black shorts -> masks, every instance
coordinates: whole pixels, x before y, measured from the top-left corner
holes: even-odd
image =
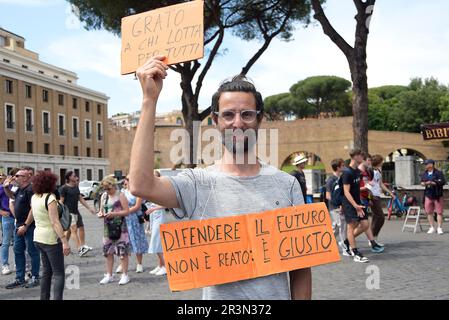
[[[364,217],[359,217],[356,210],[352,205],[348,204],[343,204],[342,207],[343,212],[345,217],[346,223],[350,223],[359,222],[363,220],[367,220],[368,218],[367,209],[366,207],[363,209],[365,214]]]
[[[76,213],[71,213],[72,219],[71,226],[72,226],[76,224],[77,228],[84,227],[83,218],[82,220],[82,215],[78,212]]]

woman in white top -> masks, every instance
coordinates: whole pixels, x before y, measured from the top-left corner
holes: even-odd
[[[70,247],[64,233],[59,219],[59,215],[57,205],[57,199],[53,193],[56,188],[56,184],[58,177],[50,172],[44,171],[39,171],[32,179],[32,187],[34,195],[32,196],[31,203],[32,214],[35,222],[34,239],[34,245],[41,251],[42,269],[40,300],[49,300],[52,277],[55,279],[53,288],[54,300],[62,300],[65,281],[65,276],[64,257],[70,253]]]

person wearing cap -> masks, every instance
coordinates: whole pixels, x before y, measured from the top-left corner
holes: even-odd
[[[424,161],[425,169],[426,169],[421,178],[421,184],[425,186],[424,203],[425,212],[426,212],[430,226],[430,228],[427,233],[430,234],[435,233],[434,220],[433,215],[435,211],[437,214],[437,220],[438,224],[437,228],[437,232],[439,235],[443,234],[442,226],[443,218],[443,186],[447,183],[443,173],[434,167],[435,163],[433,159],[428,159]]]
[[[307,203],[307,188],[305,175],[303,171],[305,167],[308,160],[304,155],[299,155],[294,158],[294,159],[292,163],[294,165],[297,167],[297,170],[292,171],[291,173],[298,181],[299,182],[302,193],[302,195],[304,199],[304,203]]]

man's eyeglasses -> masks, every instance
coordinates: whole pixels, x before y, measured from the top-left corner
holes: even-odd
[[[20,175],[16,174],[15,177],[17,178],[21,177],[25,177],[25,175]]]
[[[241,120],[246,123],[250,123],[254,122],[256,118],[261,112],[260,110],[241,110],[239,111]],[[214,114],[223,119],[225,122],[230,123],[234,121],[236,115],[236,111],[232,110],[224,110],[220,112],[214,112]]]

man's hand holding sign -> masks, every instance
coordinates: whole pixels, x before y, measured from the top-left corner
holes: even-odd
[[[255,164],[247,161],[249,154],[255,153],[254,145],[237,136],[232,140],[246,145],[243,149],[225,145],[222,157],[216,164],[205,169],[185,170],[176,176],[166,177],[153,176],[154,162],[154,134],[156,105],[168,67],[165,55],[155,55],[136,71],[142,88],[143,97],[141,115],[132,148],[130,168],[130,190],[132,194],[167,208],[178,208],[193,221],[176,223],[160,226],[171,289],[178,290],[208,286],[203,289],[203,299],[311,299],[311,266],[338,261],[339,257],[327,210],[320,204],[301,206],[305,202],[296,178],[258,160]],[[242,75],[222,84],[212,98],[211,115],[221,135],[227,132],[258,130],[263,119],[263,99],[252,83]],[[185,3],[195,5],[202,2],[194,1]],[[245,159],[244,163],[237,162],[236,158]],[[248,115],[244,120],[242,114]]]

